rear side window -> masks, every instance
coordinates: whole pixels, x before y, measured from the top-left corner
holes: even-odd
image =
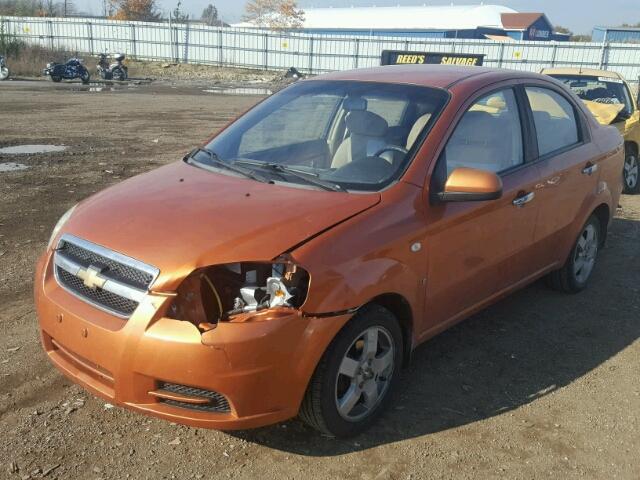
[[[578,143],[579,139],[579,131],[574,110],[570,102],[561,95],[547,88],[533,87],[527,87],[526,92],[532,110],[537,137],[539,156],[543,156]]]
[[[518,108],[513,89],[505,89],[490,94],[481,98],[471,106],[461,119],[449,141],[444,152],[446,160],[447,177],[454,168],[465,167],[496,172],[503,171],[523,163],[523,149],[522,132]]]

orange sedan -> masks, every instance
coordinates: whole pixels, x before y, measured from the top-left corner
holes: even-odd
[[[297,415],[316,429],[336,437],[356,434],[371,424],[386,407],[402,368],[417,345],[509,293],[545,275],[552,287],[570,293],[585,289],[622,191],[623,140],[616,128],[599,125],[576,96],[549,77],[515,71],[435,66],[394,66],[330,74],[299,82],[266,99],[178,162],[128,180],[84,200],[60,218],[36,270],[35,295],[44,349],[53,364],[73,381],[113,403],[174,422],[220,429],[245,429],[282,421]]]

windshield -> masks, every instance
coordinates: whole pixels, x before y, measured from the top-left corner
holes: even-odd
[[[573,75],[551,75],[557,79],[564,83],[583,100],[591,101],[605,104],[624,105],[623,113],[633,114],[633,108],[629,92],[622,80],[612,78],[591,76]]]
[[[329,190],[352,190],[377,191],[399,178],[448,99],[448,94],[443,90],[418,86],[365,82],[337,81],[318,81],[312,80],[296,84],[270,97],[235,122],[205,146],[206,151],[194,151],[190,162],[216,169],[227,165],[253,171],[261,177],[267,176],[273,181],[299,184],[311,188],[323,188]]]

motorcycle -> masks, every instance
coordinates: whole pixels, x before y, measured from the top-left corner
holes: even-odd
[[[83,84],[88,84],[90,80],[90,74],[87,68],[83,65],[83,61],[78,58],[71,58],[64,64],[54,62],[50,64],[49,62],[43,72],[44,76],[50,76],[52,81],[57,83],[64,79],[67,80],[72,80],[77,78],[81,79]]]
[[[123,62],[125,58],[125,55],[120,53],[113,56],[115,62],[110,64],[106,53],[100,53],[98,56],[97,70],[101,77],[106,80],[112,80],[110,79],[121,81],[126,80],[128,76],[128,68]]]
[[[0,55],[0,81],[5,80],[9,77],[10,73],[9,69],[6,65],[5,59],[4,57]]]

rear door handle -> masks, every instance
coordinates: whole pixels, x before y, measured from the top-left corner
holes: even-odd
[[[512,204],[517,207],[522,207],[533,200],[535,196],[535,192],[530,192],[528,193],[524,193],[519,196],[515,199],[513,200]]]
[[[582,171],[582,174],[589,175],[589,176],[596,172],[598,169],[598,164],[596,164],[588,163]]]

